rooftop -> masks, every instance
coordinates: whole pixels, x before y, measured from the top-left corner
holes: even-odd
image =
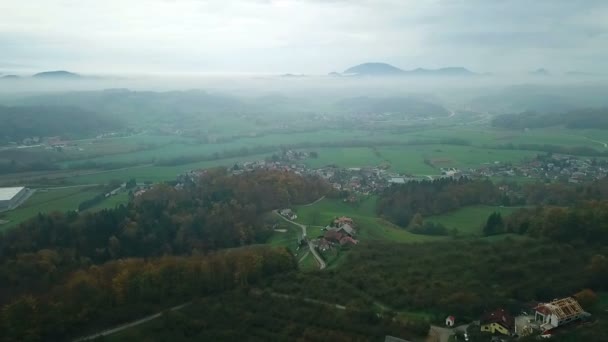
[[[0,200],[4,201],[5,200],[10,200],[16,196],[20,191],[24,189],[24,187],[9,187],[5,188],[0,188]]]
[[[512,329],[514,325],[514,318],[507,312],[503,309],[498,309],[497,311],[489,312],[483,315],[480,320],[482,325],[486,324],[497,323],[502,325],[508,329]]]

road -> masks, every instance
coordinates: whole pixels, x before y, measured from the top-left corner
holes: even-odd
[[[113,328],[105,330],[101,332],[91,335],[83,337],[73,340],[73,342],[77,342],[93,340],[100,337],[110,335],[124,330],[130,328],[140,325],[144,323],[160,317],[163,314],[160,312],[129,323]],[[176,311],[181,309],[191,304],[191,302],[189,302],[170,308],[170,311]]]
[[[326,268],[326,264],[323,259],[322,259],[313,245],[307,238],[306,240],[307,234],[307,227],[304,225],[293,221],[288,219],[285,217],[279,214],[277,210],[272,211],[284,220],[301,228],[302,230],[302,238],[303,238],[307,241],[309,248],[310,251],[313,255],[317,261],[319,265],[319,269],[322,270]]]

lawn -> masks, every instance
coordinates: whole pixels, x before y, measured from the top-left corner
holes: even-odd
[[[312,253],[308,253],[304,258],[299,264],[299,269],[302,271],[312,271],[319,270],[319,265],[316,260]]]
[[[128,192],[122,192],[114,196],[110,196],[101,202],[86,210],[87,211],[96,211],[104,209],[112,209],[121,204],[127,204],[129,200],[129,196]]]
[[[467,235],[481,235],[481,229],[483,225],[487,220],[488,216],[494,212],[499,212],[504,217],[519,209],[521,207],[509,207],[487,206],[477,205],[479,206],[470,206],[461,208],[441,215],[433,216],[424,219],[432,222],[441,223],[449,229],[455,228],[460,234]]]
[[[364,241],[377,240],[382,240],[398,242],[418,242],[436,240],[441,238],[422,235],[413,234],[386,221],[376,216],[375,211],[376,201],[376,197],[372,196],[355,205],[348,204],[338,199],[324,199],[310,206],[300,206],[295,208],[298,215],[298,222],[308,225],[308,235],[312,238],[321,235],[321,227],[325,226],[331,222],[333,218],[341,216],[347,216],[353,218],[358,229],[358,234],[357,238]]]
[[[0,214],[1,219],[11,221],[0,226],[0,230],[14,226],[36,215],[41,212],[49,212],[58,211],[63,212],[71,210],[76,210],[81,202],[92,198],[99,194],[100,190],[90,186],[83,186],[81,187],[74,187],[57,189],[39,190],[35,193],[21,206],[14,210]]]

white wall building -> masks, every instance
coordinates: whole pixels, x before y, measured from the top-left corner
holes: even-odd
[[[24,187],[11,187],[7,188],[0,188],[0,211],[3,211],[13,209],[20,204],[24,197],[28,194],[28,190]]]

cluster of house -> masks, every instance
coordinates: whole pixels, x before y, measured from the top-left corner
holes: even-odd
[[[235,175],[256,170],[276,170],[287,171],[302,175],[311,175],[318,176],[328,181],[336,190],[343,190],[358,194],[366,194],[379,193],[392,183],[403,183],[410,178],[394,173],[389,173],[385,169],[380,167],[352,168],[327,167],[316,169],[309,168],[304,164],[296,162],[304,155],[295,152],[287,151],[284,155],[286,159],[278,160],[263,160],[238,163],[228,169],[231,173]]]
[[[195,170],[190,170],[182,174],[178,175],[177,180],[177,184],[182,187],[186,184],[194,184],[198,183],[198,182],[202,176],[208,173],[208,170],[202,169],[197,169]]]
[[[540,303],[533,306],[534,315],[523,314],[519,316],[515,317],[504,309],[500,309],[484,314],[480,320],[480,327],[481,331],[498,335],[515,336],[527,336],[535,333],[539,333],[544,336],[550,336],[556,329],[587,318],[591,315],[584,311],[578,302],[573,297],[560,298],[547,303]],[[449,316],[446,320],[446,325],[453,328],[455,320],[454,316]]]
[[[531,160],[518,165],[512,165],[508,163],[495,162],[479,168],[468,170],[471,177],[482,177],[497,176],[510,177],[514,176],[532,178],[567,181],[573,183],[577,183],[599,179],[606,177],[608,173],[608,161],[585,158],[579,158],[574,156],[554,154],[549,156],[545,155],[539,155]]]
[[[314,243],[319,250],[326,251],[335,246],[355,245],[359,242],[355,239],[356,233],[355,224],[352,218],[342,216],[335,219],[331,224],[322,229],[324,235],[312,242]]]

